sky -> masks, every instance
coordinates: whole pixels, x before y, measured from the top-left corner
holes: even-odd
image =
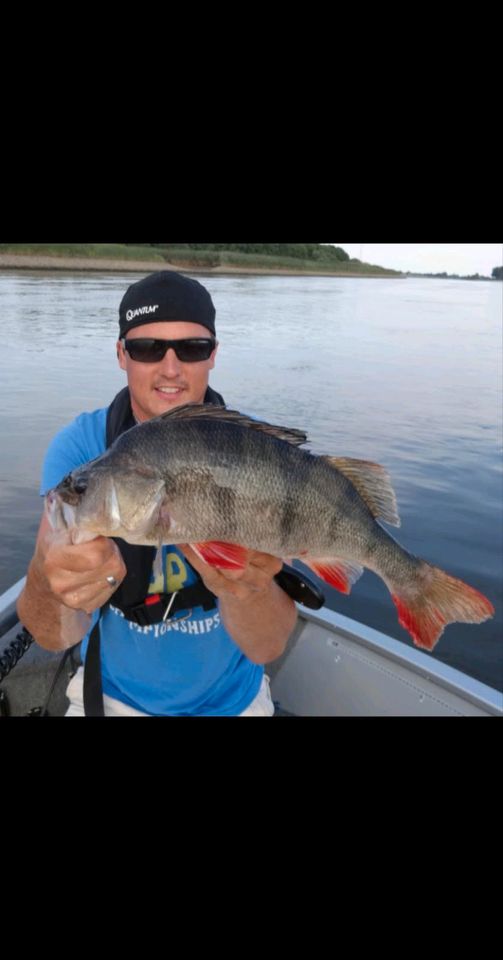
[[[478,274],[490,277],[495,266],[503,266],[503,244],[341,244],[334,244],[343,248],[351,258],[358,258],[365,262],[388,268],[411,272],[438,273],[443,272],[467,275]]]

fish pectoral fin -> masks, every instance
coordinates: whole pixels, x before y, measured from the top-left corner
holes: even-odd
[[[321,457],[339,471],[350,481],[367,505],[376,519],[378,518],[389,524],[397,527],[401,526],[396,498],[388,472],[382,465],[373,462],[356,459],[325,456]]]
[[[212,566],[224,569],[243,570],[247,563],[248,551],[243,547],[235,544],[213,541],[208,542],[192,543],[190,545],[195,552],[203,561]]]
[[[300,561],[305,564],[318,576],[331,586],[345,594],[349,594],[353,585],[363,573],[363,567],[338,558],[316,559],[302,556]]]

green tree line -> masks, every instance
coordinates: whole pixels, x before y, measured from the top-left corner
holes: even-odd
[[[149,244],[134,244],[134,246],[144,246],[193,250],[222,251],[285,257],[292,257],[297,259],[314,261],[337,262],[349,261],[349,256],[342,248],[324,244],[197,244],[153,243]]]

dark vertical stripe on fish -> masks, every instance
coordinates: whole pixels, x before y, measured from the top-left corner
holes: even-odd
[[[327,532],[328,540],[336,544],[340,528],[340,520],[338,516],[336,511],[334,509],[334,513],[330,521],[328,530]]]
[[[224,537],[226,541],[232,543],[235,539],[238,527],[238,523],[236,503],[236,494],[234,490],[228,487],[221,487],[217,486],[215,489],[215,506],[219,516],[223,521]]]
[[[277,442],[275,449],[279,475],[281,479],[282,490],[281,503],[281,513],[279,520],[282,546],[286,549],[298,524],[299,518],[298,504],[302,501],[299,495],[298,474],[296,474],[292,456],[292,449],[289,444]]]
[[[287,496],[283,502],[280,521],[281,541],[284,548],[288,545],[290,536],[292,535],[296,525],[297,513],[293,499]]]

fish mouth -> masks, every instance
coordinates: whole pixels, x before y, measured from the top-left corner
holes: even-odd
[[[75,525],[75,510],[73,506],[63,500],[61,496],[54,490],[50,490],[45,497],[45,508],[48,519],[52,529],[56,531],[68,530]]]

